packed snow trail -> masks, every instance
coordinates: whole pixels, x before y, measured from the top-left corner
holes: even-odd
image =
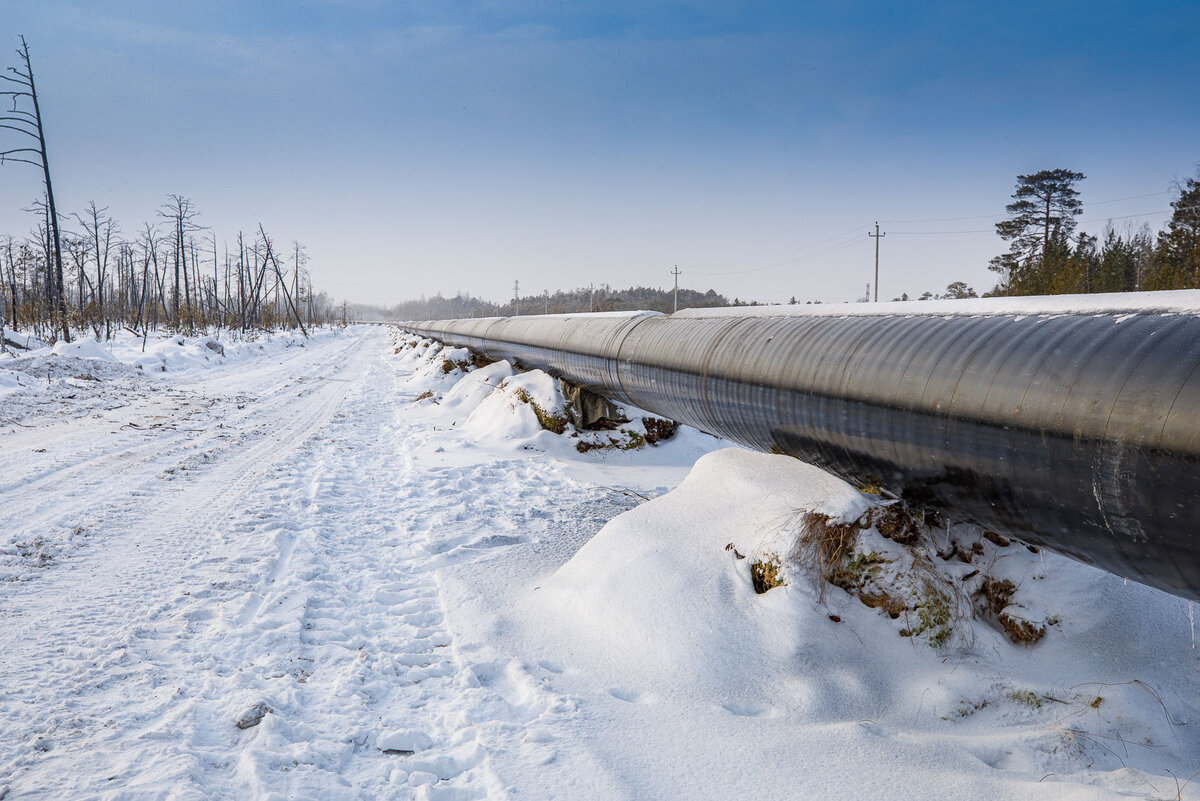
[[[0,797],[168,796],[176,797],[477,798],[503,796],[489,765],[484,723],[512,718],[508,705],[459,661],[445,628],[434,570],[463,550],[506,544],[514,516],[505,501],[528,510],[538,483],[530,472],[499,465],[419,472],[407,450],[420,429],[405,430],[396,373],[382,357],[386,337],[377,332],[322,340],[252,370],[195,377],[104,414],[18,429],[4,440],[4,530],[84,529],[76,549],[19,581],[0,583],[0,675],[4,676],[0,726]],[[480,469],[490,474],[492,488],[511,482],[512,492],[488,492],[465,536],[439,534],[429,502],[478,485]],[[32,451],[44,447],[51,467],[19,481]],[[155,417],[168,422],[147,433],[140,427]],[[462,520],[464,504],[455,502],[451,514]]]

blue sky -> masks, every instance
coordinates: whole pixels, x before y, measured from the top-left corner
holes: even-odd
[[[1117,227],[1165,221],[1171,181],[1194,174],[1200,157],[1200,110],[1194,86],[1200,67],[1200,4],[1193,2],[820,3],[692,2],[376,2],[372,0],[302,0],[292,3],[7,1],[0,22],[0,45],[29,38],[41,91],[60,206],[72,212],[94,198],[133,233],[171,192],[190,196],[221,241],[262,222],[277,239],[305,243],[317,285],[340,298],[383,301],[462,290],[502,300],[517,278],[526,292],[599,283],[669,285],[675,263],[684,285],[760,300],[848,300],[862,294],[873,270],[873,244],[866,234],[875,218],[883,221],[881,296],[937,290],[960,278],[981,290],[993,284],[985,263],[1005,247],[991,232],[1020,173],[1060,167],[1083,171],[1084,229],[1099,232],[1112,216]],[[35,171],[11,165],[0,168],[0,232],[25,233],[34,221],[20,210],[40,192]]]

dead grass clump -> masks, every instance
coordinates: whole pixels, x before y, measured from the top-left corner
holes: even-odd
[[[442,373],[447,374],[453,372],[456,368],[461,370],[466,371],[470,365],[470,363],[466,361],[457,361],[444,358],[441,365]]]
[[[777,556],[772,555],[752,562],[750,566],[751,577],[756,593],[763,594],[776,587],[782,586],[786,584],[781,575],[781,563]]]
[[[655,446],[658,442],[668,440],[674,436],[678,428],[677,422],[661,418],[642,417],[642,422],[646,431],[645,438],[645,442]]]
[[[829,573],[827,581],[855,596],[868,608],[880,609],[887,613],[890,618],[897,619],[907,610],[907,604],[903,599],[896,596],[890,587],[879,581],[884,565],[891,564],[891,560],[873,551],[868,553],[854,552],[851,558],[845,559]]]
[[[885,591],[860,590],[856,595],[863,604],[870,608],[876,608],[883,609],[891,619],[897,619],[906,611],[907,607],[903,601],[896,598]]]
[[[792,556],[797,563],[807,565],[823,601],[826,582],[833,583],[833,579],[850,559],[856,545],[860,528],[859,521],[844,522],[835,520],[829,516],[815,511],[808,511],[803,515],[795,549]]]
[[[870,514],[870,520],[882,536],[899,544],[906,545],[913,545],[920,538],[920,526],[918,520],[903,503],[893,503],[874,509]]]
[[[1012,598],[1017,588],[1010,580],[996,580],[989,577],[984,579],[979,593],[983,599],[983,610],[991,615],[998,621],[1008,637],[1013,643],[1028,646],[1040,641],[1045,633],[1045,625],[1037,624],[1013,614],[1008,610],[1012,602]]]
[[[1035,644],[1045,635],[1045,626],[1036,624],[1032,622],[1006,613],[999,616],[999,621],[1008,637],[1013,643],[1028,646]]]
[[[983,580],[980,592],[985,602],[986,610],[994,616],[999,616],[1004,608],[1008,606],[1016,589],[1015,585],[1010,580],[996,580],[988,577]]]
[[[602,419],[594,422],[582,431],[576,446],[577,452],[584,453],[599,449],[603,450],[616,449],[627,451],[638,450],[649,444],[655,444],[663,438],[662,432],[665,428],[653,428],[649,424],[656,421],[651,418],[643,418],[647,426],[644,433],[632,427],[622,427],[623,423]],[[608,431],[614,433],[607,437],[584,437],[583,432],[591,433],[595,431]],[[677,424],[670,421],[660,420],[658,422],[670,424],[672,433]]]
[[[489,365],[495,363],[495,360],[487,357],[479,353],[471,351],[470,364],[476,368],[481,368]]]
[[[1008,547],[1011,543],[1010,539],[990,530],[983,530],[983,537],[999,547]]]
[[[867,607],[881,610],[891,618],[904,620],[903,636],[923,638],[934,648],[946,646],[960,630],[970,631],[961,625],[971,617],[971,605],[960,589],[934,566],[921,543],[925,530],[924,522],[901,504],[888,504],[850,522],[836,521],[822,514],[809,512],[803,517],[795,558],[810,566],[822,592],[826,583],[839,587],[860,600]],[[860,531],[874,526],[885,538],[903,547],[903,555],[857,550],[861,545]]]
[[[434,394],[431,390],[426,390],[414,398],[413,403],[428,399],[433,398]]]

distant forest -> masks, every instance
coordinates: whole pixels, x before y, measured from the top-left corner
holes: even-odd
[[[609,284],[520,297],[517,303],[510,301],[500,304],[459,293],[452,297],[437,295],[399,303],[390,307],[356,304],[352,308],[359,320],[423,320],[497,316],[512,316],[516,314],[539,314],[647,310],[669,313],[674,309],[674,290],[635,286],[614,291]],[[678,308],[717,307],[736,305],[760,305],[736,298],[732,300],[710,289],[704,292],[681,288],[678,292]]]

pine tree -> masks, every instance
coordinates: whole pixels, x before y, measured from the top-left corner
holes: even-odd
[[[974,298],[978,297],[977,293],[963,281],[956,281],[947,285],[946,292],[942,297],[950,299],[961,299]]]
[[[1200,287],[1200,180],[1191,177],[1180,190],[1180,195],[1172,204],[1174,212],[1166,230],[1159,238],[1156,271],[1161,277],[1161,288],[1179,289]]]
[[[1051,266],[1040,262],[1050,260],[1053,241],[1056,234],[1067,240],[1075,227],[1075,217],[1082,213],[1082,205],[1074,185],[1086,177],[1081,173],[1056,168],[1018,177],[1012,203],[1005,206],[1010,218],[995,224],[998,235],[1011,244],[1009,252],[993,259],[988,267],[1001,274],[1003,288],[1016,290],[1018,283],[1044,283],[1045,269]]]

